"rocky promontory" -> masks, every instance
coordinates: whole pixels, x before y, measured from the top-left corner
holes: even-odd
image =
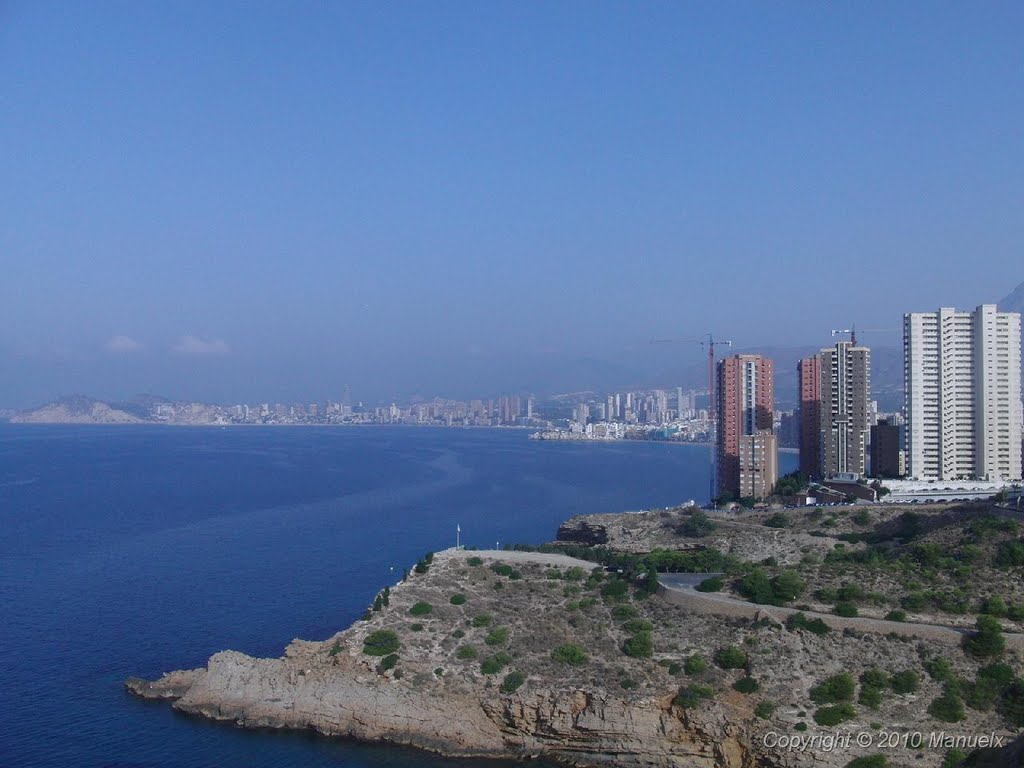
[[[788,600],[791,607],[735,610],[743,595],[717,596],[685,588],[669,593],[652,574],[653,564],[683,557],[682,564],[721,560],[745,580],[765,567],[768,586],[794,590],[802,577],[786,576],[775,565],[753,566],[689,540],[672,549],[634,547],[601,563],[548,552],[450,550],[423,558],[401,584],[380,592],[363,620],[323,641],[294,640],[279,659],[258,659],[227,650],[213,656],[205,668],[173,672],[154,682],[133,678],[125,685],[139,696],[172,700],[179,711],[250,727],[312,729],[324,734],[409,745],[454,756],[544,757],[567,765],[710,768],[836,767],[949,768],[978,746],[981,733],[1009,743],[1021,725],[1013,686],[1022,686],[1019,644],[1000,637],[1001,647],[961,646],[974,636],[960,630],[908,625],[893,633],[876,620],[836,619]],[[607,539],[620,539],[639,525],[685,529],[693,509],[599,520]],[[816,541],[808,550],[808,576],[821,569]],[[723,529],[685,538],[723,536]],[[989,766],[1001,753],[988,752]]]

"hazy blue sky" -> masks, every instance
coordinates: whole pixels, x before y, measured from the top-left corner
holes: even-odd
[[[669,367],[652,354],[699,361],[696,346],[651,348],[648,339],[714,332],[748,346],[826,343],[835,326],[896,328],[902,312],[998,300],[1024,277],[1024,3],[581,3],[413,2],[400,3],[0,2],[0,406],[24,406],[70,391],[118,397],[141,391],[220,400],[337,398],[346,383],[364,400],[415,393],[460,395],[569,385],[599,375],[644,378]],[[899,336],[881,334],[873,343],[895,345]]]

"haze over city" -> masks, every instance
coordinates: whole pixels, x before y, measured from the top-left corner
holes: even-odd
[[[0,407],[24,408],[73,391],[118,398],[145,391],[210,401],[307,400],[339,395],[346,387],[360,400],[442,394],[457,397],[633,384],[670,385],[703,365],[698,344],[651,345],[651,339],[686,339],[710,332],[743,348],[826,345],[832,328],[881,329],[864,343],[898,348],[902,313],[1000,301],[1024,278],[1021,238],[1024,215],[1024,55],[1019,43],[1024,7],[913,3],[854,7],[660,4],[432,5],[72,4],[12,3],[0,5],[0,147]]]

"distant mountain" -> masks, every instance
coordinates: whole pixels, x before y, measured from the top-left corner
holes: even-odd
[[[1008,295],[998,302],[998,307],[1000,311],[1009,312],[1016,312],[1024,314],[1024,282],[1022,282]]]
[[[10,419],[12,423],[61,424],[119,424],[140,423],[144,420],[138,416],[93,398],[81,395],[70,395],[37,408],[19,412]]]

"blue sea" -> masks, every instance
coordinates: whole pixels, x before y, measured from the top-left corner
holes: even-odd
[[[240,428],[0,426],[0,767],[63,766],[182,768],[248,767],[495,768],[494,761],[449,760],[397,747],[363,745],[306,734],[248,731],[176,715],[168,705],[143,702],[123,692],[123,679],[202,665],[212,653],[229,648],[260,656],[278,656],[291,638],[323,639],[357,619],[374,595],[425,552],[454,546],[457,524],[464,544],[481,547],[552,540],[560,522],[575,514],[647,508],[707,497],[709,464],[707,448],[649,443],[588,444],[530,441],[524,431],[414,428]],[[782,456],[783,472],[794,458]]]

